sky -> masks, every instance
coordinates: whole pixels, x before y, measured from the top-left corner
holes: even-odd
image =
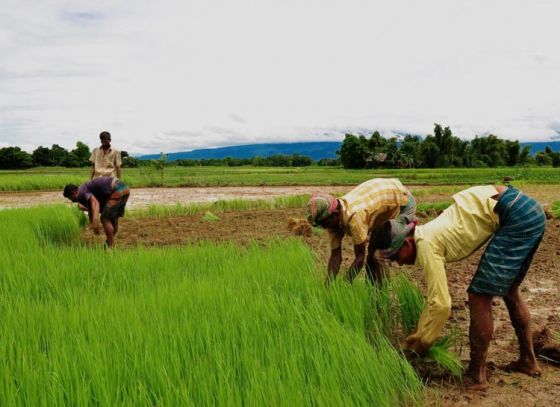
[[[274,142],[342,140],[346,132],[369,134],[375,129],[389,136],[395,133],[431,134],[435,122],[450,127],[457,136],[468,139],[488,133],[523,141],[560,140],[560,53],[557,20],[560,10],[560,1],[476,0],[339,0],[109,0],[0,0],[0,146],[17,145],[30,152],[39,145],[58,144],[71,149],[79,139],[94,147],[102,130],[111,131],[114,146],[134,154],[182,151],[219,146]]]

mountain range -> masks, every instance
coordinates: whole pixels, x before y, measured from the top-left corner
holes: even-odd
[[[322,158],[336,158],[336,151],[340,148],[341,142],[298,142],[296,143],[277,143],[255,144],[221,147],[217,148],[201,149],[183,152],[176,152],[167,154],[169,162],[180,159],[220,159],[228,157],[237,158],[251,158],[256,156],[267,157],[272,155],[281,154],[289,155],[298,154],[310,157],[314,160],[318,160]],[[522,147],[526,145],[531,145],[531,155],[544,150],[546,146],[550,146],[553,151],[560,151],[560,141],[551,141],[547,142],[521,142]],[[141,159],[156,159],[160,157],[159,153],[137,157]]]

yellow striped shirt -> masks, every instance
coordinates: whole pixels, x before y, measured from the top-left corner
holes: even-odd
[[[397,178],[390,179],[376,178],[363,183],[339,199],[341,206],[341,219],[340,228],[335,230],[328,229],[327,233],[330,241],[331,249],[340,248],[344,235],[351,236],[354,245],[358,245],[366,241],[370,232],[374,225],[395,217],[399,214],[401,206],[407,205],[409,198],[409,192]]]

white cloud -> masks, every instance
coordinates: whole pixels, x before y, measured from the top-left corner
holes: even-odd
[[[110,130],[117,146],[135,153],[167,151],[256,142],[341,139],[344,132],[364,128],[427,134],[436,122],[451,126],[455,133],[466,138],[489,132],[514,139],[543,140],[557,136],[560,107],[560,56],[557,52],[556,16],[560,13],[560,4],[554,1],[487,1],[451,2],[442,0],[377,2],[361,0],[325,1],[311,0],[289,1],[272,0],[106,1],[4,0],[0,21],[0,144],[18,144],[29,148],[56,143],[70,147],[79,139],[95,146],[100,130]]]

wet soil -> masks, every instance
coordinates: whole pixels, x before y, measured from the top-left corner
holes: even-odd
[[[246,186],[212,187],[157,188],[133,188],[127,207],[131,209],[145,207],[151,204],[166,205],[173,205],[177,203],[210,202],[231,199],[265,199],[280,196],[306,194],[316,191],[322,191],[334,194],[342,194],[351,190],[354,186],[318,186]],[[29,207],[44,204],[70,203],[62,195],[62,191],[34,191],[32,192],[0,192],[0,209],[19,207]],[[560,199],[560,185],[528,185],[523,187],[522,190],[545,204],[549,204],[553,201]],[[450,192],[432,192],[418,196],[418,201],[427,202],[445,201],[450,199]],[[436,191],[450,186],[443,185],[408,185],[412,192],[425,190]]]
[[[218,213],[220,221],[204,221],[204,214],[182,217],[158,219],[122,219],[117,242],[118,247],[176,245],[204,240],[219,241],[232,241],[242,245],[248,245],[255,241],[262,243],[272,238],[283,239],[293,237],[301,239],[313,249],[319,263],[326,267],[328,256],[328,245],[325,235],[319,230],[306,228],[297,220],[305,217],[304,209],[284,209],[253,212],[238,212]],[[539,378],[531,378],[519,373],[508,373],[498,367],[517,358],[517,341],[502,299],[496,299],[493,306],[495,329],[489,352],[490,389],[483,393],[469,392],[459,383],[447,380],[431,381],[428,405],[454,406],[459,405],[486,406],[556,406],[560,404],[560,368],[542,361],[543,376]],[[549,220],[546,233],[522,287],[522,291],[529,305],[535,332],[545,327],[560,332],[560,220]],[[468,361],[468,330],[469,318],[466,289],[475,270],[484,248],[468,258],[446,266],[453,310],[452,315],[446,329],[459,334],[457,351],[466,365]],[[343,245],[344,267],[349,266],[353,258],[351,242],[346,238]],[[421,271],[411,266],[402,269],[423,287],[423,281]],[[83,237],[92,243],[103,239],[85,232]]]

